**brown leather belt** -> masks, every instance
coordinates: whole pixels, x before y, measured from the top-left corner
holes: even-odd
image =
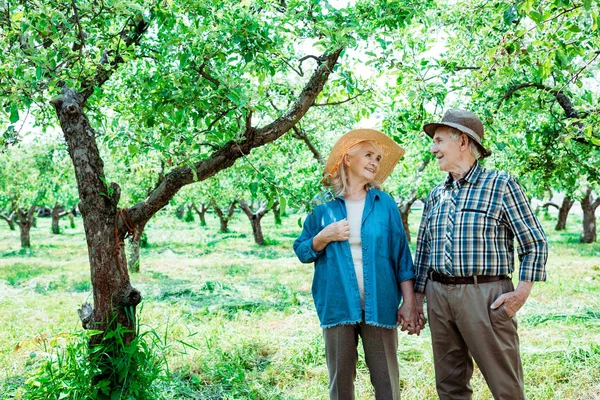
[[[509,279],[509,277],[504,275],[498,276],[488,276],[480,275],[475,277],[471,276],[467,277],[459,277],[443,275],[438,273],[434,271],[430,271],[429,276],[431,280],[445,284],[457,285],[464,284],[486,283],[500,281],[505,279]]]

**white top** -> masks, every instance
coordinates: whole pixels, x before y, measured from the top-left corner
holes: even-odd
[[[361,234],[362,217],[365,204],[365,199],[361,200],[345,200],[345,202],[347,213],[347,218],[350,228],[350,236],[348,240],[349,242],[356,275],[360,294],[362,308],[364,309],[364,288],[363,265]]]

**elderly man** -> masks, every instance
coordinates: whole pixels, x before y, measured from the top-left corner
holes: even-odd
[[[473,394],[470,384],[474,359],[482,373],[495,399],[524,400],[524,387],[515,314],[524,305],[535,281],[544,281],[546,277],[547,241],[539,222],[534,215],[522,188],[514,178],[503,172],[487,170],[478,163],[478,159],[491,155],[482,144],[484,130],[482,122],[475,114],[462,110],[448,110],[440,123],[426,124],[423,129],[433,140],[432,153],[436,156],[440,170],[449,172],[445,181],[433,189],[425,203],[417,241],[415,261],[416,276],[415,289],[421,322],[424,325],[423,300],[427,297],[427,308],[432,338],[437,391],[440,399],[470,399]],[[516,237],[520,264],[519,283],[515,291],[511,278],[514,268],[514,241]]]

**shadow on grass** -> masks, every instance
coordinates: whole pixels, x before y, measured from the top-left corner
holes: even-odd
[[[186,303],[190,306],[199,310],[198,316],[220,315],[230,320],[236,318],[240,312],[255,315],[260,315],[269,311],[284,311],[297,308],[310,303],[306,295],[285,285],[266,282],[252,282],[252,295],[245,295],[249,292],[246,287],[239,288],[217,281],[208,281],[200,286],[191,286],[187,283],[176,286],[172,286],[151,297],[155,301]]]

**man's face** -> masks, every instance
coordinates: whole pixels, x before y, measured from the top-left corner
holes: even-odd
[[[433,138],[433,143],[431,151],[436,157],[439,165],[440,170],[444,171],[451,172],[459,165],[458,162],[460,155],[460,138],[454,141],[450,135],[452,128],[443,126],[436,129]]]

